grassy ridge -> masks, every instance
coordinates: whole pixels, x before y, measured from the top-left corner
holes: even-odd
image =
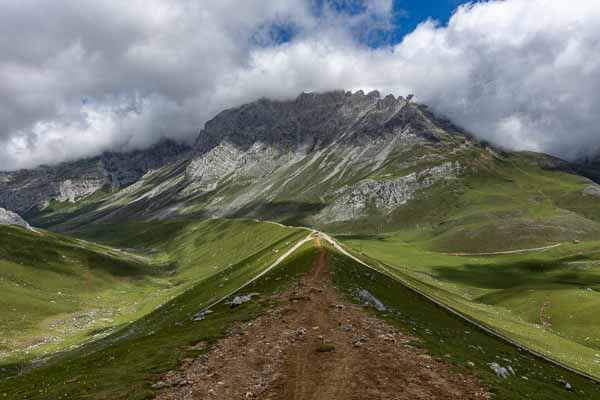
[[[353,300],[357,288],[367,289],[385,304],[389,309],[385,312],[377,314],[419,340],[414,346],[426,348],[431,355],[451,364],[458,371],[475,374],[499,400],[528,399],[550,400],[579,399],[600,399],[600,385],[548,363],[488,334],[441,308],[402,285],[395,279],[367,268],[342,255],[333,251],[330,260],[336,285],[344,291]],[[500,379],[488,365],[494,362],[506,366],[510,365],[516,372],[507,379]],[[569,383],[573,389],[567,390],[564,383]]]
[[[597,312],[600,307],[600,242],[591,242],[578,245],[568,243],[546,251],[507,255],[487,256],[455,256],[428,251],[429,241],[420,241],[413,231],[379,236],[346,238],[345,242],[358,251],[385,264],[388,271],[399,279],[409,283],[439,300],[527,346],[585,372],[600,377],[600,319]]]
[[[462,168],[459,178],[442,182],[420,192],[416,198],[387,214],[381,214],[372,209],[367,218],[324,226],[322,230],[340,233],[376,234],[394,232],[400,230],[413,230],[424,239],[429,239],[429,248],[437,251],[452,252],[471,252],[500,251],[539,246],[577,239],[584,240],[600,240],[600,210],[597,197],[585,190],[594,184],[586,178],[575,174],[561,161],[546,156],[529,153],[514,153],[503,155],[493,155],[489,152],[476,148],[465,152],[447,156],[450,160],[458,162]]]

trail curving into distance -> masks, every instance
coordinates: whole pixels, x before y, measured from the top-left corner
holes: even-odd
[[[384,265],[378,268],[371,266],[352,254],[330,236],[320,231],[305,227],[296,227],[306,229],[310,231],[309,235],[301,240],[262,272],[244,284],[203,309],[207,310],[224,301],[234,294],[251,284],[266,274],[282,262],[306,243],[316,239],[322,239],[331,245],[338,251],[363,266],[379,273],[383,273],[402,284],[410,290],[422,296],[456,316],[483,330],[489,334],[507,342],[533,355],[562,368],[570,371],[595,382],[600,383],[600,379],[584,372],[578,370],[551,358],[535,350],[531,349],[516,341],[475,320],[440,301],[397,276],[390,268]],[[515,254],[520,252],[533,251],[540,251],[561,246],[562,243],[534,249],[513,250],[508,252],[487,253],[487,255],[502,254]],[[264,222],[269,223],[283,227],[290,227],[277,222],[269,221],[260,221],[255,219],[256,222]],[[479,254],[468,254],[471,255],[486,255],[484,252]]]

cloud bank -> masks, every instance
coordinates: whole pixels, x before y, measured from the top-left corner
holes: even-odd
[[[399,95],[414,93],[418,99],[483,138],[513,149],[541,151],[572,159],[594,154],[600,149],[600,25],[600,2],[549,0],[511,0],[482,2],[460,6],[445,27],[426,20],[399,43],[373,48],[364,44],[393,30],[394,8],[391,0],[229,0],[202,2],[190,0],[97,1],[89,0],[7,0],[0,15],[0,169],[15,169],[91,156],[106,150],[126,150],[146,147],[164,138],[192,141],[204,123],[221,110],[263,97],[291,99],[303,91],[374,89]]]

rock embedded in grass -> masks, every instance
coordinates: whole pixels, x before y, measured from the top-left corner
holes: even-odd
[[[323,343],[325,344],[321,344],[317,349],[317,352],[324,353],[331,352],[335,351],[335,345],[327,343]]]

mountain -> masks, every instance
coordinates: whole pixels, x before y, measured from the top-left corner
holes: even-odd
[[[191,149],[173,144],[164,145],[130,155],[115,154],[60,166],[10,174],[0,195],[0,206],[25,212],[25,217],[35,225],[70,232],[91,223],[131,220],[143,221],[170,218],[256,218],[316,227],[334,232],[376,233],[416,227],[427,228],[434,248],[450,251],[494,251],[567,240],[592,238],[600,235],[600,215],[595,204],[600,187],[578,173],[570,163],[542,154],[502,151],[478,141],[470,134],[407,97],[382,96],[376,91],[370,93],[338,91],[320,94],[305,93],[290,101],[261,100],[222,112],[207,123]]]
[[[170,141],[165,141],[144,151],[135,151],[127,153],[108,152],[100,156],[61,164],[57,166],[42,166],[33,170],[21,170],[13,172],[0,172],[0,203],[3,207],[21,213],[47,208],[52,201],[73,203],[96,193],[110,193],[123,188],[136,181],[149,171],[163,166],[185,155],[190,150],[187,146]]]
[[[166,141],[147,150],[130,153],[108,153],[98,157],[55,166],[3,174],[0,186],[0,206],[19,213],[35,226],[66,232],[80,230],[92,223],[159,220],[173,218],[253,218],[314,227],[331,232],[373,234],[418,228],[422,240],[428,240],[432,249],[450,252],[489,252],[541,246],[558,242],[600,238],[600,210],[597,206],[600,186],[584,176],[583,168],[544,154],[503,151],[481,142],[465,131],[408,97],[382,96],[376,91],[370,93],[337,91],[322,94],[304,93],[293,100],[277,101],[264,99],[222,112],[206,123],[192,148]]]
[[[0,204],[18,211],[29,211],[33,218],[45,227],[55,224],[52,201],[71,211],[81,208],[69,206],[109,185],[113,192],[100,197],[79,221],[108,220],[123,216],[146,219],[197,213],[207,216],[272,216],[276,214],[296,220],[306,217],[312,224],[327,224],[369,217],[371,205],[383,215],[409,201],[424,189],[457,178],[466,166],[459,162],[460,156],[476,149],[477,143],[448,121],[437,118],[424,106],[411,103],[409,98],[382,97],[377,91],[367,94],[338,91],[324,94],[303,94],[293,101],[277,101],[261,100],[235,109],[224,111],[206,124],[190,153],[168,148],[168,157],[156,158],[155,153],[164,151],[164,146],[157,146],[149,152],[138,152],[132,163],[129,156],[115,154],[78,163],[9,174],[5,181]],[[115,177],[115,169],[128,178]],[[121,162],[113,169],[115,158]],[[67,219],[72,216],[61,210]],[[135,159],[144,164],[141,169]]]

